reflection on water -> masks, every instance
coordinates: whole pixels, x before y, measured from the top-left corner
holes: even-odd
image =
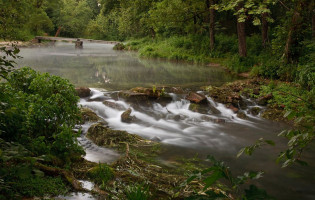
[[[19,61],[19,66],[30,66],[35,69],[40,71],[47,72],[64,77],[68,79],[77,86],[97,87],[115,90],[124,89],[130,89],[131,87],[144,86],[151,87],[154,85],[161,85],[165,86],[172,85],[179,85],[189,87],[193,86],[216,85],[220,85],[225,82],[233,80],[232,76],[225,73],[222,69],[215,67],[211,67],[181,63],[169,62],[154,60],[139,59],[129,53],[112,50],[113,45],[95,44],[84,44],[84,49],[80,50],[74,48],[74,44],[68,43],[56,43],[56,46],[36,48],[25,48],[21,50],[21,54],[24,58]]]

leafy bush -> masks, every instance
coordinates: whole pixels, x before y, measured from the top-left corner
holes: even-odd
[[[83,149],[79,147],[76,140],[76,136],[71,130],[79,119],[79,109],[77,105],[78,98],[73,86],[66,80],[56,76],[52,76],[46,73],[41,74],[29,68],[23,68],[13,72],[8,76],[7,81],[0,84],[0,109],[2,112],[0,116],[0,129],[2,133],[1,137],[7,141],[15,141],[25,146],[28,150],[32,151],[35,155],[52,154],[58,156],[64,159],[65,153],[71,156],[71,153],[83,154]]]

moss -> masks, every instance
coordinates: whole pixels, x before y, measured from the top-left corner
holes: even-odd
[[[83,107],[82,109],[81,107],[81,114],[83,122],[96,122],[100,120],[100,116],[99,118],[91,109]]]
[[[89,178],[95,182],[95,183],[100,184],[105,184],[109,181],[114,178],[114,174],[113,169],[106,164],[100,163],[99,162],[98,166],[92,167],[94,168],[89,169],[87,174]]]
[[[123,142],[126,142],[130,144],[135,144],[139,141],[143,139],[142,138],[138,136],[133,134],[129,134],[129,133],[125,131],[113,130],[107,127],[100,123],[98,123],[91,126],[88,131],[87,136],[90,139],[96,144],[100,146],[106,146],[110,147],[119,146],[124,146]]]

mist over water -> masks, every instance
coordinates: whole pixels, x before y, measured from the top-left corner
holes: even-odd
[[[145,138],[160,141],[167,150],[160,158],[161,162],[168,163],[178,157],[192,157],[197,154],[204,159],[208,154],[225,161],[236,175],[249,170],[264,170],[267,174],[257,184],[279,199],[315,199],[315,173],[311,167],[290,167],[286,169],[280,169],[280,165],[274,164],[277,153],[284,149],[287,141],[276,135],[288,126],[284,124],[269,121],[256,116],[248,115],[249,119],[245,120],[239,118],[230,110],[221,104],[214,102],[208,97],[209,103],[219,110],[219,114],[202,114],[188,110],[190,102],[184,99],[185,95],[171,94],[173,100],[165,105],[155,102],[149,105],[139,104],[132,104],[120,98],[114,98],[115,92],[139,86],[145,87],[160,86],[176,86],[196,90],[201,86],[212,85],[218,86],[236,79],[219,68],[156,60],[140,59],[128,52],[113,51],[111,45],[85,43],[83,50],[75,50],[73,43],[56,43],[54,47],[26,48],[21,50],[21,54],[24,58],[18,62],[19,66],[30,66],[37,70],[61,76],[68,79],[76,86],[86,86],[92,88],[92,93],[90,97],[81,99],[79,104],[92,110],[107,122],[109,127],[116,130],[125,130],[131,133],[137,134]],[[98,147],[83,136],[79,140],[81,144],[86,150],[87,154],[86,159],[96,162],[110,162],[120,156],[112,150]],[[253,144],[258,138],[270,139],[276,142],[276,147],[265,146],[262,150],[257,150],[252,157],[245,156],[236,160],[236,154],[242,147]],[[121,114],[129,108],[133,109],[131,115],[138,119],[133,123],[125,123],[121,121]],[[114,109],[103,104],[104,100],[117,104],[121,109]],[[90,124],[85,124],[82,131],[86,132]],[[313,166],[312,155],[308,155],[311,166]],[[217,123],[214,119],[221,119],[224,123]]]
[[[115,90],[128,89],[139,86],[150,87],[154,85],[171,86],[198,87],[208,85],[220,85],[224,83],[236,79],[227,73],[221,68],[187,64],[187,63],[168,62],[164,61],[144,59],[140,59],[131,55],[135,53],[112,50],[113,45],[109,45],[89,43],[84,43],[84,49],[75,49],[73,43],[63,43],[57,42],[54,46],[22,49],[21,52],[22,59],[18,62],[18,66],[31,66],[35,69],[44,72],[48,72],[55,75],[61,76],[68,79],[77,86],[85,86],[90,87],[105,88],[109,90]]]

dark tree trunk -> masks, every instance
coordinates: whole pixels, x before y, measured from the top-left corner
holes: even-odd
[[[210,22],[209,30],[210,36],[210,46],[211,52],[214,48],[215,44],[215,10],[212,8],[211,7],[212,6],[214,5],[214,0],[210,0]]]
[[[305,6],[303,0],[299,0],[301,1],[297,2],[293,15],[291,19],[291,23],[284,51],[284,58],[286,63],[288,63],[296,61],[298,59],[298,55],[294,55],[299,52],[294,52],[294,46],[298,45],[299,41],[298,40],[298,35],[303,23],[303,17],[301,14],[301,12]]]
[[[314,41],[315,39],[315,8],[312,12],[312,37]]]
[[[61,28],[63,27],[59,27],[55,35],[55,37],[58,37],[61,31]]]
[[[244,22],[240,22],[238,19],[239,16],[237,16],[237,30],[238,40],[239,56],[242,57],[246,57],[247,55],[246,37],[246,24],[244,20]],[[238,8],[238,10],[242,9],[244,5],[242,4],[244,3],[239,3]]]
[[[269,41],[268,36],[268,23],[267,21],[268,13],[263,13],[262,16],[262,44],[263,48],[267,48],[266,47]]]
[[[246,28],[245,22],[239,22],[238,20],[237,25],[238,41],[239,53],[240,57],[246,57],[247,55],[246,39],[246,35],[245,26]]]
[[[210,47],[210,51],[213,51],[215,47],[215,9],[214,9],[210,7],[214,5],[214,0],[206,0],[207,9],[209,10],[208,15],[207,13],[209,25],[209,31]]]

